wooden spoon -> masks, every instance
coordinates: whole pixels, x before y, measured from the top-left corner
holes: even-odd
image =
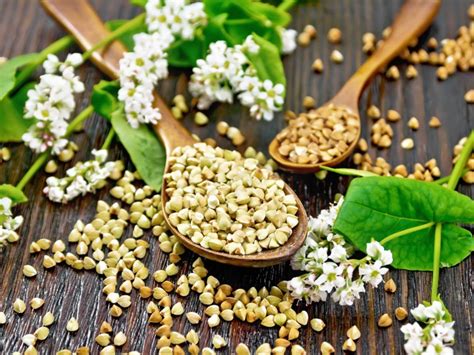
[[[429,26],[432,22],[440,7],[440,0],[407,0],[402,6],[397,15],[391,27],[391,34],[377,50],[367,60],[354,74],[336,95],[324,105],[333,104],[351,110],[357,116],[360,122],[358,103],[361,93],[369,81],[376,73],[404,50],[412,40],[422,34]],[[291,162],[279,153],[278,149],[280,145],[276,138],[269,144],[269,152],[272,157],[283,169],[297,173],[310,173],[318,171],[321,166],[334,166],[339,164],[350,156],[357,145],[360,135],[360,128],[357,137],[343,154],[335,159],[326,162],[315,164],[303,164]]]
[[[293,194],[297,202],[299,223],[286,243],[281,247],[254,254],[242,256],[213,251],[202,247],[181,234],[170,224],[166,212],[164,216],[166,221],[171,230],[187,248],[206,258],[227,264],[249,267],[263,267],[276,264],[289,259],[302,245],[307,233],[308,219],[303,205],[295,193],[289,186],[285,184],[285,193]],[[79,45],[86,51],[106,37],[109,33],[102,21],[90,4],[88,0],[41,0],[42,5],[50,15],[70,33],[75,37]],[[183,126],[172,116],[171,112],[163,100],[155,93],[154,106],[160,109],[163,118],[153,128],[163,143],[168,155],[177,147],[191,145],[196,142],[187,129]],[[121,43],[115,42],[101,52],[93,53],[92,60],[107,76],[117,79],[119,75],[119,61],[127,50]],[[163,180],[162,193],[163,212],[168,198],[166,194],[166,182]],[[168,163],[164,171],[169,171]]]

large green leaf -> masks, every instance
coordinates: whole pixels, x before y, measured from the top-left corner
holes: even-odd
[[[474,240],[471,233],[455,224],[474,224],[474,202],[468,197],[435,184],[412,180],[393,177],[366,177],[353,180],[346,194],[345,199],[335,223],[334,229],[347,238],[359,249],[364,250],[367,244],[373,239],[380,241],[392,234],[432,222],[437,223],[443,223],[442,240],[441,265],[446,267],[455,265],[460,262],[474,250]],[[394,257],[393,266],[397,268],[412,270],[431,270],[433,259],[434,228],[429,228],[398,237],[388,242],[385,246],[392,251]]]
[[[113,113],[121,107],[119,102],[117,96],[120,86],[117,81],[107,81],[103,80],[94,86],[91,99],[91,103],[96,113],[109,120],[111,119]]]
[[[27,99],[27,93],[34,85],[34,83],[30,83],[23,86],[12,98],[6,97],[0,101],[0,142],[4,143],[9,142],[22,142],[22,136],[35,121],[34,119],[25,119],[23,114],[25,103]]]
[[[259,52],[255,54],[248,52],[246,54],[251,63],[253,64],[257,71],[258,77],[262,80],[270,79],[274,83],[280,83],[286,86],[286,79],[283,64],[277,47],[265,39],[253,33],[253,38],[260,48]]]
[[[26,65],[31,64],[38,60],[40,54],[36,53],[31,53],[29,54],[21,55],[10,59],[6,62],[0,66],[0,101],[2,101],[11,91],[15,86],[16,81],[16,77],[18,70]]]
[[[132,128],[128,123],[122,110],[117,110],[112,114],[111,123],[121,142],[129,154],[132,161],[135,167],[144,181],[156,191],[160,191],[161,187],[166,159],[166,154],[163,146],[156,135],[152,131],[149,126],[141,124],[137,129]]]
[[[26,202],[29,200],[28,199],[22,191],[14,186],[9,184],[4,184],[0,185],[0,198],[4,197],[8,197],[12,200],[13,204],[17,204]]]

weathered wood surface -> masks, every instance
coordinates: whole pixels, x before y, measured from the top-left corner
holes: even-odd
[[[20,336],[34,331],[40,324],[40,318],[48,310],[59,316],[49,338],[37,346],[41,354],[51,354],[62,348],[76,349],[80,346],[91,346],[92,353],[98,353],[99,347],[94,341],[100,323],[109,318],[107,305],[101,291],[101,280],[95,273],[74,271],[63,266],[57,267],[51,272],[45,272],[41,267],[42,256],[30,256],[27,250],[30,242],[41,237],[65,240],[76,219],[89,220],[93,215],[96,201],[100,198],[111,201],[106,189],[94,196],[87,196],[65,206],[53,205],[42,196],[46,175],[41,172],[25,189],[31,201],[15,210],[26,218],[19,243],[9,246],[0,257],[0,310],[6,311],[9,320],[7,325],[0,327],[0,354],[26,350]],[[307,22],[316,25],[320,37],[306,49],[299,49],[285,60],[288,82],[287,109],[302,110],[302,96],[313,95],[319,104],[328,100],[366,57],[361,51],[361,35],[368,30],[379,34],[391,21],[402,1],[366,0],[323,0],[315,4],[301,5],[294,10],[294,28],[301,30]],[[414,151],[403,151],[396,143],[387,151],[370,150],[371,154],[385,157],[393,164],[405,163],[410,165],[436,157],[444,175],[451,167],[452,147],[474,127],[473,106],[467,106],[463,99],[464,92],[472,88],[472,72],[458,74],[444,82],[437,82],[433,66],[418,66],[419,77],[411,81],[403,79],[391,83],[378,76],[366,90],[361,102],[361,109],[374,102],[383,109],[394,108],[400,111],[405,121],[394,125],[395,143],[407,136],[415,137]],[[340,353],[347,329],[355,323],[362,331],[362,337],[357,344],[359,354],[402,354],[403,339],[399,329],[401,325],[397,320],[392,327],[382,330],[376,326],[378,317],[385,312],[392,313],[397,306],[412,307],[429,297],[431,274],[403,271],[390,271],[400,290],[392,296],[382,290],[370,291],[352,308],[345,308],[330,302],[310,306],[298,305],[308,310],[310,316],[324,319],[328,327],[318,335],[307,326],[298,340],[311,354],[317,353],[321,342],[326,340],[335,345]],[[9,56],[40,50],[64,34],[62,30],[45,15],[36,0],[0,0],[0,55]],[[469,354],[472,348],[472,258],[454,268],[441,271],[440,292],[456,320],[456,354]],[[197,129],[189,116],[185,121],[186,125],[201,137],[212,136],[223,146],[230,146],[227,141],[215,135],[214,123],[223,118],[242,129],[251,145],[264,150],[276,132],[285,125],[281,114],[272,122],[254,122],[240,107],[221,105],[211,111],[212,125]],[[345,191],[348,179],[332,177],[319,182],[312,175],[300,176],[284,174],[285,178],[300,196],[310,214],[314,215],[331,201],[336,193]],[[136,300],[120,319],[112,321],[114,329],[123,331],[130,337],[122,352],[137,350],[145,354],[153,353],[156,341],[153,327],[146,325],[145,300]],[[229,346],[219,353],[230,353],[240,341],[254,349],[263,342],[272,342],[277,336],[277,331],[235,321],[210,330],[204,325],[195,328],[201,332],[201,347],[210,345],[210,335],[220,334],[229,339]],[[288,264],[261,270],[243,270],[209,263],[211,274],[236,287],[269,286],[293,274]],[[439,39],[453,36],[460,25],[469,23],[466,13],[470,0],[445,0],[437,19],[423,39],[433,36]],[[81,148],[74,161],[88,159],[92,148],[100,146],[108,130],[107,124],[99,116],[87,121],[85,132],[73,137]],[[12,145],[13,160],[0,166],[0,183],[17,183],[34,159],[33,154],[22,145]],[[95,0],[94,4],[104,19],[129,18],[137,12],[124,0]],[[344,37],[343,45],[338,46],[346,58],[342,65],[330,64],[328,57],[333,47],[324,38],[331,26],[341,27]],[[12,304],[16,297],[28,300],[34,297],[46,298],[46,305],[34,313],[29,308],[23,316],[13,315]],[[169,101],[176,92],[185,92],[185,76],[175,71],[171,79],[162,83],[159,91]],[[151,236],[151,252],[145,261],[152,271],[166,265],[167,257],[159,251],[157,244]],[[103,76],[88,63],[79,73],[89,88]],[[28,262],[41,270],[34,280],[24,280],[20,269]],[[323,75],[314,75],[309,67],[316,57],[322,57],[326,65]],[[65,331],[66,322],[72,315],[79,319],[80,329],[74,336]],[[420,118],[421,128],[417,133],[411,132],[404,122],[412,115]],[[194,293],[184,301],[187,310],[204,310]],[[428,128],[427,123],[432,114],[439,116],[444,126],[436,130]],[[111,157],[129,159],[119,144],[113,143]],[[187,331],[192,327],[182,316],[176,322],[176,330]],[[79,101],[78,108],[86,107],[89,95],[87,91]],[[368,135],[369,120],[363,112],[364,136]],[[459,189],[472,196],[472,189],[464,185]],[[188,261],[194,260],[195,256],[188,252],[184,259]]]

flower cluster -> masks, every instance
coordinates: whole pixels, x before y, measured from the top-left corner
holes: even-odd
[[[23,217],[19,216],[13,217],[11,209],[12,205],[12,201],[9,197],[0,198],[0,250],[5,246],[7,242],[14,242],[20,238],[16,232],[23,222]]]
[[[140,123],[151,123],[155,124],[161,117],[160,111],[152,106],[153,100],[153,89],[160,79],[167,77],[168,73],[168,63],[166,59],[166,51],[173,39],[172,37],[160,37],[160,34],[156,33],[150,34],[142,33],[134,36],[135,45],[134,52],[127,52],[120,61],[120,89],[118,95],[119,100],[123,102],[127,119],[129,123],[133,128],[137,128]]]
[[[245,52],[257,53],[260,49],[250,35],[242,45],[237,45],[229,48],[223,40],[211,44],[206,58],[197,61],[197,67],[193,68],[189,89],[192,95],[198,99],[198,109],[207,109],[214,101],[232,103],[234,94],[237,95],[242,105],[249,107],[251,115],[257,119],[273,120],[274,112],[281,110],[284,102],[285,87],[281,84],[275,84],[268,80],[263,81],[258,78],[256,70],[245,54]]]
[[[418,322],[401,326],[401,330],[404,335],[406,342],[404,346],[405,351],[410,355],[427,355],[436,354],[449,355],[453,354],[453,349],[449,346],[454,343],[454,336],[455,332],[453,328],[454,324],[449,313],[441,301],[433,301],[431,305],[421,304],[410,312]],[[419,325],[424,323],[424,327]]]
[[[189,4],[184,0],[149,0],[146,5],[146,21],[148,29],[150,33],[157,33],[164,37],[170,34],[176,37],[180,37],[187,40],[192,40],[197,29],[202,26],[206,25],[207,21],[207,16],[204,10],[204,4],[201,2],[196,2]]]
[[[84,91],[84,86],[79,77],[75,75],[74,69],[83,63],[82,55],[78,53],[69,54],[64,62],[60,62],[58,58],[54,55],[50,54],[47,59],[43,64],[46,73],[40,77],[40,82],[32,89],[28,91],[28,99],[25,105],[25,118],[38,120],[23,136],[23,140],[34,152],[39,153],[43,152],[51,148],[53,154],[57,155],[65,148],[68,142],[65,136],[67,130],[68,122],[75,108],[75,103],[74,94],[79,93]]]
[[[365,292],[365,284],[377,287],[383,280],[383,275],[389,270],[385,267],[392,262],[392,253],[386,250],[376,241],[369,243],[366,250],[367,256],[362,259],[349,259],[354,251],[353,246],[346,242],[342,236],[333,232],[333,225],[339,209],[343,202],[342,197],[336,205],[332,205],[328,210],[323,210],[317,218],[310,218],[309,233],[304,245],[295,255],[292,260],[292,269],[305,271],[306,273],[290,280],[288,286],[292,296],[298,299],[305,299],[307,303],[325,301],[330,294],[332,299],[342,305],[352,305],[355,299],[359,299],[361,293]]]
[[[207,19],[202,2],[193,3],[188,5],[185,0],[149,0],[146,6],[146,21],[149,33],[141,33],[134,36],[134,51],[125,54],[120,63],[120,83],[119,100],[123,102],[127,119],[132,128],[137,128],[140,123],[149,123],[156,124],[161,117],[159,110],[153,107],[153,88],[157,85],[158,81],[168,76],[168,64],[166,51],[177,37],[189,40],[193,39],[196,29],[206,23]]]
[[[106,180],[110,175],[115,167],[115,162],[106,162],[107,156],[107,150],[104,149],[100,150],[93,150],[94,159],[86,162],[80,162],[66,171],[66,177],[62,178],[50,177],[46,180],[47,185],[43,191],[51,201],[61,203],[66,203],[80,195],[84,195],[89,192],[94,193],[97,189],[101,189],[106,183]]]

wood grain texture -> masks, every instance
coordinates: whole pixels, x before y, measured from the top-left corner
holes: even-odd
[[[61,266],[48,273],[41,268],[41,256],[31,257],[27,251],[30,242],[41,237],[64,240],[77,219],[89,220],[94,214],[95,203],[100,198],[111,201],[106,189],[94,196],[86,196],[66,206],[58,206],[47,201],[41,193],[47,175],[40,173],[25,189],[31,201],[14,211],[25,217],[20,243],[9,246],[0,257],[0,310],[6,310],[9,323],[0,328],[0,354],[25,350],[20,337],[37,329],[44,313],[50,310],[59,316],[47,340],[37,346],[41,354],[52,354],[62,348],[76,349],[80,346],[91,345],[93,355],[100,350],[94,341],[100,322],[110,318],[105,300],[101,292],[101,279],[91,272],[76,272]],[[307,22],[316,25],[320,36],[308,49],[299,49],[285,60],[288,82],[287,108],[297,111],[302,110],[302,96],[311,95],[320,103],[327,102],[365,59],[361,51],[361,35],[368,30],[379,34],[391,21],[402,0],[385,1],[381,0],[322,0],[318,3],[302,5],[294,9],[294,28],[301,30]],[[405,163],[411,166],[416,162],[436,158],[443,173],[449,173],[453,145],[474,127],[474,107],[465,105],[463,94],[472,87],[472,73],[460,73],[441,83],[437,81],[434,67],[419,66],[419,77],[410,81],[405,79],[389,82],[377,76],[364,93],[360,106],[363,111],[372,102],[384,110],[396,108],[406,120],[412,116],[419,117],[421,129],[413,134],[403,122],[394,125],[394,143],[405,137],[414,137],[417,146],[411,151],[404,151],[396,144],[388,151],[370,150],[372,156],[381,155],[393,164]],[[390,328],[381,331],[375,323],[382,313],[392,313],[397,306],[412,307],[430,296],[430,273],[391,271],[390,275],[400,288],[395,295],[389,295],[381,290],[371,290],[352,308],[345,308],[330,302],[309,306],[299,305],[300,309],[306,308],[311,317],[321,317],[328,326],[320,335],[306,327],[298,341],[312,354],[316,354],[322,341],[326,340],[335,345],[340,353],[347,329],[355,323],[363,332],[358,344],[358,354],[402,354],[403,339],[397,322]],[[64,34],[43,12],[35,0],[0,0],[0,55],[10,56],[39,50]],[[456,321],[456,354],[470,354],[472,343],[472,257],[458,266],[441,272],[440,291]],[[214,125],[221,118],[242,129],[251,145],[264,150],[276,132],[285,125],[281,114],[272,122],[253,122],[243,109],[236,105],[219,105],[210,110],[211,125],[197,128],[188,116],[184,123],[201,137],[214,136],[221,146],[231,147],[226,140],[216,135]],[[345,191],[349,179],[333,177],[318,182],[312,175],[301,176],[282,174],[302,199],[309,214],[314,215],[331,201],[336,193]],[[112,321],[114,329],[124,331],[130,338],[122,351],[138,350],[145,354],[154,353],[155,340],[154,328],[146,325],[145,301],[137,300],[121,319]],[[219,353],[228,354],[240,342],[245,342],[253,351],[259,343],[274,341],[278,331],[234,321],[210,330],[205,326],[193,327],[201,332],[201,347],[209,345],[211,334],[221,334],[230,339],[229,347]],[[212,275],[236,287],[268,286],[293,275],[288,263],[262,270],[243,270],[207,262]],[[460,25],[468,23],[466,12],[470,0],[445,0],[435,23],[424,37],[452,38]],[[90,158],[90,150],[101,145],[108,131],[107,125],[99,116],[87,121],[85,132],[74,136],[74,140],[81,148],[74,161]],[[9,163],[0,165],[0,182],[17,183],[34,159],[33,153],[21,145],[11,145],[13,158]],[[104,19],[130,18],[138,12],[124,0],[95,0],[94,4]],[[345,40],[339,47],[346,59],[342,65],[331,64],[328,59],[333,46],[328,44],[324,37],[331,26],[341,27]],[[160,85],[159,91],[168,103],[176,93],[185,93],[186,76],[176,70],[171,78]],[[29,308],[23,316],[13,315],[11,305],[17,296],[27,301],[33,297],[43,297],[48,301],[40,311],[32,312]],[[163,267],[167,260],[151,237],[151,251],[144,262],[153,270]],[[89,88],[102,77],[92,65],[84,65],[80,74]],[[34,280],[24,280],[20,269],[28,262],[41,270]],[[74,336],[65,331],[66,322],[72,315],[79,319],[80,329]],[[312,74],[311,63],[317,57],[322,57],[327,67],[322,75]],[[202,312],[203,308],[194,294],[184,300],[186,309]],[[130,160],[119,144],[112,144],[111,157]],[[433,115],[439,116],[444,126],[436,130],[428,128],[428,120]],[[187,331],[192,327],[182,318],[175,323],[178,331]],[[370,124],[366,115],[362,114],[363,136],[367,136]],[[89,98],[87,93],[79,99],[78,109],[86,107]],[[473,188],[463,185],[459,190],[472,196]],[[196,257],[189,252],[184,259],[191,262]],[[185,262],[183,266],[184,272],[190,266]],[[62,174],[68,163],[57,173]]]

